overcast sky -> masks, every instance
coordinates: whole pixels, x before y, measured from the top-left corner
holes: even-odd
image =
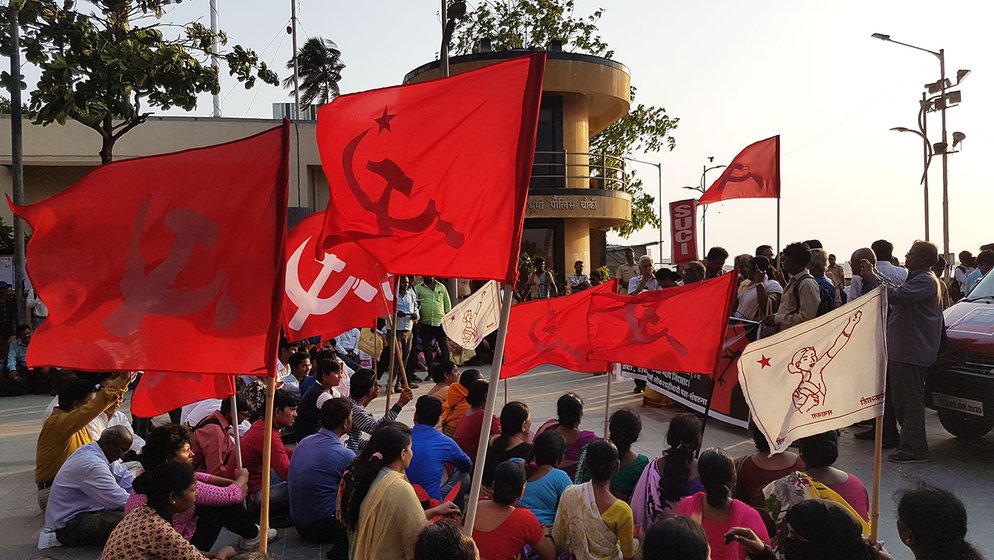
[[[962,86],[963,105],[948,110],[948,130],[967,134],[961,153],[949,156],[949,182],[951,251],[972,250],[994,239],[991,222],[993,172],[987,166],[994,152],[994,101],[989,12],[981,2],[903,0],[815,2],[707,0],[696,2],[630,0],[576,1],[578,15],[602,6],[601,35],[616,53],[614,58],[629,67],[640,102],[663,107],[680,120],[675,151],[637,156],[663,163],[663,203],[688,197],[684,185],[697,185],[708,156],[726,164],[746,144],[778,133],[782,136],[782,242],[818,238],[844,262],[853,250],[883,236],[894,242],[901,257],[914,239],[924,237],[922,187],[922,143],[917,136],[887,130],[896,126],[915,127],[922,85],[939,79],[939,60],[930,54],[870,38],[874,31],[932,50],[946,48],[947,74],[952,80],[960,67],[973,70]],[[364,2],[299,0],[300,42],[313,35],[332,39],[340,46],[346,66],[341,84],[344,93],[398,84],[406,72],[436,57],[439,39],[439,3],[434,0],[383,0]],[[290,19],[290,0],[220,0],[220,23],[233,42],[252,47],[284,77],[292,49],[285,28]],[[737,200],[713,205],[708,214],[707,244],[724,246],[734,255],[776,240],[776,206],[773,200]],[[223,79],[224,116],[271,117],[271,103],[289,99],[285,90],[266,85],[247,91],[232,79]],[[935,158],[930,172],[931,238],[942,249],[941,159]],[[172,10],[167,19],[208,21],[208,0],[188,0]],[[640,166],[648,191],[659,189],[654,167]],[[940,120],[937,112],[929,119],[930,139],[939,141]],[[647,242],[658,238],[653,228],[633,235],[630,242]],[[205,95],[196,114],[210,115],[211,99]],[[665,255],[669,254],[668,226],[664,231]]]

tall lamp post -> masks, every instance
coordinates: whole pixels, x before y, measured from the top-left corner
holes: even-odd
[[[662,262],[663,248],[663,226],[662,193],[662,182],[661,163],[657,163],[635,159],[635,158],[626,157],[623,159],[633,162],[657,167],[658,181],[658,201],[659,223],[658,241],[659,247],[660,263]]]
[[[682,187],[682,188],[699,192],[702,196],[707,189],[706,184],[706,176],[709,171],[726,167],[724,164],[710,167],[706,164],[702,166],[703,170],[698,187],[686,186]],[[706,205],[702,211],[702,258],[707,251],[706,236],[706,212],[708,207]],[[709,163],[713,162],[715,156],[709,156],[708,159]]]
[[[932,110],[939,110],[941,117],[941,141],[933,146],[933,152],[940,152],[942,156],[943,212],[943,256],[947,257],[949,253],[949,225],[948,202],[948,151],[946,109],[949,105],[958,103],[960,99],[959,92],[952,92],[947,96],[948,79],[947,81],[946,74],[944,49],[934,51],[906,43],[893,40],[888,34],[874,33],[870,37],[929,53],[939,59],[940,77],[938,82],[927,86],[931,93],[940,93]],[[969,74],[969,70],[958,70],[957,75],[957,85]],[[948,267],[944,275],[948,279]],[[926,111],[930,107],[923,107]]]
[[[457,19],[465,17],[467,7],[464,0],[456,0],[450,4],[448,0],[441,0],[441,20],[442,32],[440,50],[440,71],[442,79],[450,76],[448,52]],[[450,278],[446,280],[450,299],[453,303],[457,302],[459,297],[458,292],[459,278]]]

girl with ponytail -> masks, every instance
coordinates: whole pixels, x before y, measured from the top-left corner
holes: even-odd
[[[413,547],[421,530],[434,516],[458,513],[458,509],[451,501],[427,510],[423,509],[412,486],[403,476],[413,457],[410,428],[400,422],[383,422],[374,431],[371,438],[343,476],[337,509],[339,519],[348,531],[352,560],[400,560],[413,557]]]
[[[738,541],[732,540],[726,544],[725,535],[734,527],[750,528],[764,543],[769,544],[769,537],[766,527],[758,513],[748,505],[732,497],[732,490],[735,485],[735,467],[732,458],[723,450],[716,448],[709,448],[702,452],[698,460],[698,468],[704,491],[685,498],[680,503],[676,513],[695,519],[703,527],[710,547],[712,560],[746,560],[748,552]]]
[[[642,427],[640,416],[629,408],[616,410],[611,416],[609,422],[609,438],[616,446],[619,452],[620,466],[619,471],[612,476],[611,483],[611,491],[618,498],[626,502],[630,501],[634,489],[649,462],[649,458],[632,450],[632,446],[639,438]],[[580,455],[580,466],[576,472],[575,483],[582,483],[590,480],[590,475],[583,466],[586,450]]]
[[[642,534],[656,522],[672,515],[681,499],[704,489],[700,482],[696,454],[700,447],[702,435],[702,423],[695,414],[680,414],[671,420],[666,437],[668,447],[660,457],[650,462],[643,470],[632,492],[630,503],[632,507],[637,533]]]
[[[192,466],[186,462],[166,461],[146,471],[133,481],[133,490],[147,498],[146,503],[128,513],[111,534],[102,552],[101,560],[113,560],[125,558],[132,560],[203,560],[208,558],[229,559],[237,552],[231,547],[226,547],[214,555],[200,551],[173,528],[170,522],[174,515],[194,509],[197,487]]]
[[[480,557],[488,559],[516,558],[527,544],[541,560],[556,560],[556,551],[553,542],[546,536],[540,523],[532,511],[523,507],[515,507],[516,502],[521,498],[525,490],[527,473],[524,461],[519,459],[513,459],[499,464],[495,470],[493,485],[493,495],[491,500],[480,500],[472,537],[480,551]]]
[[[508,403],[502,408],[500,416],[500,434],[490,439],[487,456],[482,475],[482,485],[487,488],[492,487],[494,471],[500,463],[512,458],[531,459],[533,447],[529,440],[529,431],[531,427],[531,417],[529,408],[525,403],[513,401]]]

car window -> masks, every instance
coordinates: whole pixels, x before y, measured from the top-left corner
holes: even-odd
[[[968,295],[966,299],[969,300],[994,297],[994,274],[986,274],[972,291]]]

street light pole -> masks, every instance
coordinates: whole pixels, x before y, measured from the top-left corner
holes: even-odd
[[[442,78],[448,78],[450,74],[448,55],[449,46],[455,26],[455,20],[464,17],[466,12],[466,3],[462,0],[457,0],[449,7],[449,0],[441,0],[440,12],[442,29],[440,51],[440,72]],[[449,278],[446,283],[448,291],[450,295],[450,300],[454,303],[459,300],[458,290],[459,278]]]
[[[947,142],[947,132],[946,109],[948,103],[946,97],[946,79],[944,49],[940,49],[938,55],[940,66],[940,80],[942,105],[941,108],[941,141],[943,146],[942,157],[942,179],[943,197],[942,201],[943,221],[943,256],[947,261],[951,260],[949,256],[949,212],[948,189],[948,156],[949,146]],[[944,276],[948,279],[950,266],[945,268]]]
[[[948,209],[949,205],[948,194],[948,151],[946,111],[948,103],[946,96],[946,74],[944,50],[934,51],[906,43],[893,40],[889,35],[880,33],[873,33],[871,37],[928,53],[938,58],[940,66],[940,78],[939,83],[940,99],[942,162],[943,202],[943,242],[942,253],[943,257],[948,258],[949,252],[949,220]],[[943,276],[948,280],[949,272],[948,266]],[[961,77],[958,73],[958,83],[965,73]]]
[[[12,196],[14,205],[24,205],[23,144],[22,102],[20,86],[21,80],[20,46],[18,12],[21,3],[10,1],[8,7],[11,44],[10,63],[11,147]],[[15,255],[14,266],[14,288],[16,313],[18,324],[26,323],[30,324],[30,317],[25,307],[24,281],[26,274],[24,223],[20,217],[13,215],[14,248]]]
[[[715,166],[708,167],[706,163],[702,166],[703,170],[698,187],[683,186],[684,189],[693,190],[699,192],[702,196],[707,189],[705,186],[706,182],[706,175],[709,171],[726,167],[724,164]],[[705,205],[701,213],[702,219],[702,255],[705,255],[707,250],[706,237],[706,218],[707,206]],[[709,162],[713,162],[714,156],[709,156],[708,158]]]

